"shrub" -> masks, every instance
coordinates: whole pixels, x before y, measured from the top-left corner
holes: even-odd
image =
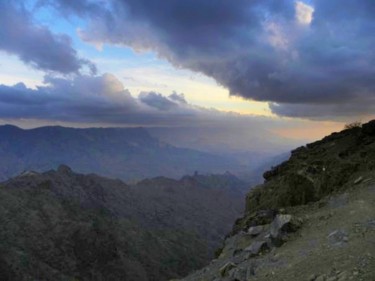
[[[357,121],[350,123],[346,124],[344,128],[347,129],[360,128],[362,125],[362,123],[358,121]]]

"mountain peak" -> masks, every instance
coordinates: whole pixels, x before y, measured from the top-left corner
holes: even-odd
[[[57,167],[57,172],[63,174],[72,174],[73,172],[71,168],[69,166],[62,164],[63,165],[59,165],[58,169]]]
[[[24,130],[16,126],[8,124],[4,124],[6,125],[0,125],[0,132],[4,133],[9,132],[17,131],[21,131]]]

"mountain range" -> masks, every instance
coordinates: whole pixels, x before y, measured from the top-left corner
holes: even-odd
[[[75,173],[67,166],[62,165],[56,170],[52,170],[42,173],[26,171],[20,175],[0,184],[0,275],[2,281],[35,280],[113,280],[144,281],[151,280],[160,281],[183,276],[207,263],[213,256],[225,235],[230,231],[233,220],[242,214],[244,207],[244,199],[248,186],[229,173],[221,175],[200,175],[186,176],[178,180],[162,177],[147,179],[132,185],[126,183],[92,174],[87,175]]]
[[[15,176],[25,170],[45,171],[57,167],[61,164],[66,164],[76,171],[84,173],[95,173],[113,178],[118,178],[128,181],[137,181],[148,177],[165,176],[177,178],[187,174],[192,174],[196,171],[203,173],[221,173],[236,170],[241,166],[234,158],[216,155],[191,149],[176,147],[151,136],[145,128],[98,128],[80,129],[60,127],[43,127],[25,130],[11,125],[0,126],[0,181]]]

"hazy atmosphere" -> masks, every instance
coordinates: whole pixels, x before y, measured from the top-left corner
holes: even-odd
[[[316,0],[304,1],[241,1],[234,3],[227,1],[88,1],[41,0],[21,1],[3,0],[0,4],[0,84],[0,123],[13,124],[26,128],[57,124],[76,127],[118,126],[166,127],[196,129],[200,132],[216,130],[215,140],[220,132],[230,147],[244,149],[238,142],[238,138],[247,143],[247,150],[260,149],[284,151],[298,143],[302,144],[341,129],[346,122],[369,120],[374,113],[374,35],[374,6],[372,1],[325,1]],[[186,134],[186,143],[198,141],[190,134]],[[227,135],[237,136],[237,142],[230,143]],[[260,144],[258,139],[270,141]]]

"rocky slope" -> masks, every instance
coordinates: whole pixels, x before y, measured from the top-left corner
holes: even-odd
[[[66,164],[76,171],[84,173],[95,173],[106,176],[126,180],[138,180],[148,177],[165,176],[178,178],[187,174],[191,174],[195,171],[222,173],[228,170],[235,170],[239,165],[235,160],[217,156],[211,154],[189,149],[179,148],[160,141],[152,136],[143,128],[99,128],[79,129],[60,127],[44,127],[28,130],[24,130],[14,126],[6,125],[0,127],[0,181],[15,176],[25,170],[43,171],[56,168],[61,164]]]
[[[230,230],[232,222],[242,211],[246,185],[230,174],[205,176],[201,175],[185,176],[180,181],[161,177],[142,181],[135,185],[128,185],[119,180],[113,180],[95,175],[86,175],[74,173],[68,166],[60,166],[57,171],[52,170],[44,173],[28,172],[0,184],[0,279],[5,281],[34,280],[125,280],[133,281],[164,280],[185,275],[190,271],[204,265],[212,258],[214,250],[219,246],[225,234]]]
[[[289,160],[274,168],[264,174],[265,183],[252,190],[247,196],[245,215],[236,221],[232,231],[228,236],[217,258],[208,266],[190,275],[182,280],[221,281],[269,280],[302,281],[339,281],[352,280],[375,281],[375,120],[367,124],[330,135],[322,140],[294,150]]]

